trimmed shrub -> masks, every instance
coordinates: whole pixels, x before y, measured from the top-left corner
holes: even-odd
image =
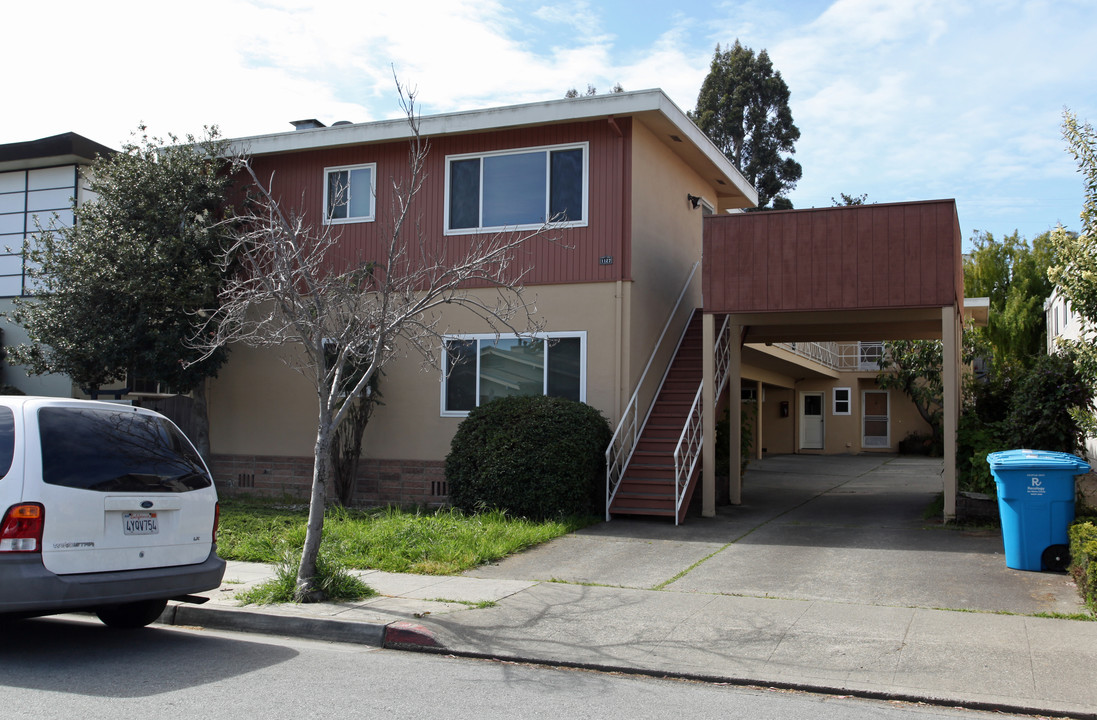
[[[580,402],[545,396],[521,396],[498,399],[472,410],[459,427],[453,439],[445,467],[451,503],[460,509],[471,512],[487,509],[499,509],[513,515],[537,519],[587,514],[602,496],[605,478],[605,452],[612,435],[608,422],[597,410]]]
[[[1070,554],[1072,559],[1071,572],[1084,599],[1091,612],[1097,614],[1097,527],[1092,519],[1076,522],[1069,528]]]
[[[721,418],[716,425],[715,456],[715,476],[723,478],[730,477],[730,407],[726,407]],[[741,408],[740,457],[740,477],[744,473],[753,454],[753,430],[756,419],[757,405],[745,405]]]
[[[982,493],[996,496],[996,485],[986,458],[990,453],[1010,449],[1001,436],[1000,423],[984,423],[975,412],[968,412],[960,417],[957,436],[957,467],[958,489],[962,491]]]

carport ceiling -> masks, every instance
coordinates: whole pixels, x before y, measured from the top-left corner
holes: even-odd
[[[730,316],[731,323],[744,327],[746,331],[742,341],[748,343],[807,342],[845,342],[908,339],[941,339],[942,308],[934,307],[914,309],[859,310],[805,312],[737,313]]]

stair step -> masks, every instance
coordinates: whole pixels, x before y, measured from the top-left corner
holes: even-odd
[[[655,516],[674,517],[675,512],[673,507],[664,508],[626,507],[611,507],[610,512],[611,515],[630,515]]]

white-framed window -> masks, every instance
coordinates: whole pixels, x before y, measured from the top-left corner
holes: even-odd
[[[376,163],[324,168],[325,223],[336,224],[373,221],[375,216],[375,187]]]
[[[588,208],[588,143],[528,148],[487,153],[453,155],[446,158],[445,234],[460,234],[507,229],[534,229],[549,221],[564,226],[583,226],[587,224]]]
[[[833,415],[851,415],[851,388],[847,387],[834,388],[833,395]]]
[[[448,336],[443,345],[443,372],[441,387],[441,416],[463,417],[471,410],[496,398],[519,395],[549,395],[586,402],[586,332],[561,332],[556,333],[540,333],[533,336],[482,334]]]

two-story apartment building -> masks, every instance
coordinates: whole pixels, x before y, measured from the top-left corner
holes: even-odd
[[[387,367],[381,382],[384,399],[366,433],[358,496],[365,502],[436,502],[445,498],[442,464],[457,426],[470,409],[499,395],[542,392],[575,398],[598,408],[620,430],[611,455],[611,484],[636,502],[615,501],[613,512],[645,512],[664,502],[649,492],[621,486],[629,456],[637,477],[666,474],[661,457],[673,452],[701,378],[701,361],[682,360],[689,379],[668,406],[684,405],[663,438],[640,437],[654,399],[671,361],[701,344],[702,262],[706,218],[721,219],[756,204],[757,194],[736,169],[661,90],[649,90],[422,117],[419,133],[430,142],[426,181],[414,203],[422,239],[436,248],[457,247],[476,234],[534,228],[555,216],[552,240],[530,244],[524,284],[545,326],[537,341],[493,332],[483,322],[455,310],[440,319],[446,338],[439,372],[410,357]],[[856,341],[822,350],[791,339],[741,343],[741,398],[760,405],[757,452],[892,452],[908,433],[927,429],[905,398],[875,388],[873,360],[880,345]],[[234,148],[250,155],[259,178],[271,178],[273,193],[309,219],[338,227],[343,256],[368,262],[385,239],[394,183],[406,170],[410,130],[406,119],[358,124],[301,121],[293,131],[233,140]],[[211,441],[219,481],[273,492],[298,490],[310,475],[316,399],[310,385],[280,363],[277,353],[238,348],[209,390]],[[897,208],[898,217],[955,212],[950,200],[944,206]]]

